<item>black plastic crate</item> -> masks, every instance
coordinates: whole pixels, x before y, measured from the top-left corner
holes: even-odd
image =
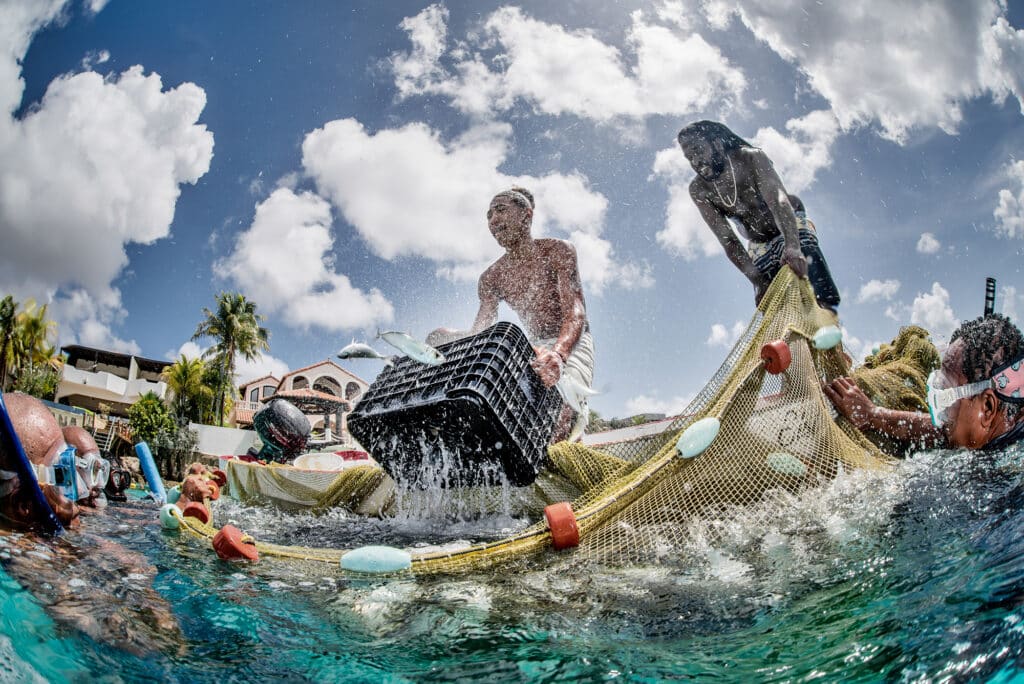
[[[535,354],[523,331],[511,322],[499,322],[481,333],[437,347],[447,360],[434,367],[403,356],[379,375],[347,419],[349,431],[395,480],[429,486],[435,483],[450,487],[499,484],[503,477],[518,487],[532,484],[546,456],[546,449],[563,404],[556,388],[545,388],[530,364]]]

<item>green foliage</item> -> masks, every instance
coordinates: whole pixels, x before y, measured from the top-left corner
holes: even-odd
[[[211,413],[215,396],[219,387],[219,383],[207,383],[207,364],[200,359],[189,359],[182,354],[179,360],[165,370],[162,377],[173,394],[171,407],[179,423],[186,424],[190,422],[203,423]]]
[[[177,424],[172,415],[170,410],[163,400],[153,392],[147,392],[140,400],[131,406],[128,411],[130,423],[136,441],[145,441],[152,446],[161,433],[177,430]]]
[[[0,390],[6,389],[9,365],[13,356],[13,340],[16,327],[16,316],[17,304],[11,295],[6,295],[0,302]]]
[[[192,339],[211,337],[216,341],[203,355],[212,360],[211,364],[221,369],[220,382],[217,391],[217,424],[223,424],[226,397],[233,396],[236,358],[239,354],[248,360],[253,361],[260,357],[263,351],[269,351],[269,332],[259,325],[265,318],[256,312],[256,305],[240,293],[221,292],[217,297],[217,310],[203,309],[204,319],[198,325]]]
[[[60,375],[55,369],[48,365],[39,365],[32,363],[27,366],[20,368],[12,389],[43,399],[53,400],[60,380]]]
[[[6,389],[12,378],[16,378],[25,371],[28,376],[23,382],[41,392],[46,388],[38,388],[38,375],[35,371],[25,370],[34,365],[49,365],[55,370],[60,367],[61,360],[55,347],[50,340],[56,338],[56,323],[47,319],[47,306],[38,307],[32,299],[26,300],[18,311],[19,305],[10,294],[0,300],[0,389]],[[48,395],[53,397],[53,390]]]
[[[172,429],[162,431],[155,436],[149,444],[159,471],[164,478],[176,480],[183,479],[184,470],[186,466],[195,460],[195,449],[198,443],[198,434],[184,426],[174,425]]]

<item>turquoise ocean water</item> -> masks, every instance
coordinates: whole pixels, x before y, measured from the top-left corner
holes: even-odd
[[[918,455],[891,475],[852,473],[767,515],[754,507],[723,520],[695,521],[685,548],[672,549],[665,563],[646,567],[595,567],[554,552],[532,561],[481,574],[433,578],[354,578],[332,568],[264,559],[254,565],[225,563],[195,540],[159,529],[155,504],[135,502],[87,519],[82,529],[53,542],[7,535],[0,542],[0,681],[530,681],[657,681],[694,678],[723,681],[1014,681],[1024,670],[1024,475],[1020,448],[992,456],[947,451]],[[366,542],[471,539],[499,536],[528,522],[505,513],[464,521],[416,516],[381,522],[334,514],[320,519],[220,500],[216,514],[271,542],[342,544],[346,537]]]

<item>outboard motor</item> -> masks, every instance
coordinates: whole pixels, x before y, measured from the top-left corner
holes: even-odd
[[[311,432],[311,426],[307,417],[294,405],[283,399],[272,399],[266,407],[254,416],[253,425],[263,443],[263,447],[256,457],[268,461],[285,462],[293,459],[304,450]]]

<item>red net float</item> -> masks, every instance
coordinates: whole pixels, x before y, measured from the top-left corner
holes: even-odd
[[[788,344],[783,340],[775,340],[762,346],[760,356],[764,363],[765,368],[767,372],[773,375],[777,375],[786,371],[790,366],[792,359],[791,352]]]
[[[255,561],[259,559],[259,553],[251,536],[245,534],[234,525],[224,525],[212,540],[212,545],[219,558],[226,560],[244,560]]]
[[[579,531],[575,515],[569,502],[560,502],[549,505],[545,508],[545,515],[552,539],[552,545],[557,550],[579,546],[580,539]]]

